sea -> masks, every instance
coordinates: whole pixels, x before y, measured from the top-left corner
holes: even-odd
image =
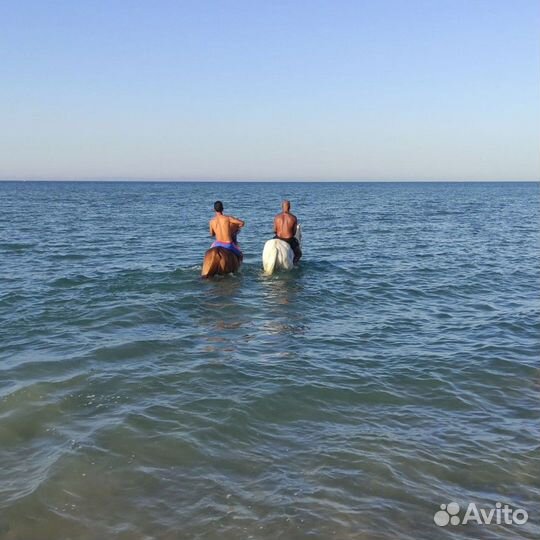
[[[515,539],[540,537],[540,183],[426,182],[390,183],[0,182],[0,540],[278,540]],[[208,223],[218,198],[227,212],[247,222],[238,239],[245,256],[240,273],[206,281],[199,278],[203,256],[210,243]],[[303,229],[303,260],[294,271],[264,276],[260,256],[283,198],[289,199]],[[508,507],[506,523],[499,511]]]

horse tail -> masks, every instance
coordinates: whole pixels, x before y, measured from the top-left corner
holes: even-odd
[[[295,236],[301,246],[302,243],[302,234],[301,225],[299,224],[297,224],[297,229],[295,235]]]
[[[220,263],[220,258],[221,256],[218,250],[212,248],[206,251],[201,272],[201,277],[204,279],[213,277],[219,271]]]
[[[278,248],[276,240],[270,240],[266,242],[263,252],[263,266],[265,274],[271,275],[274,271],[276,266],[278,255]]]

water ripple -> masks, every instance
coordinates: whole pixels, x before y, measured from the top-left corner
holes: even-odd
[[[7,540],[55,538],[145,540],[234,538],[457,539],[477,534],[494,539],[538,537],[540,409],[540,290],[538,219],[538,184],[69,184],[1,184],[0,282],[0,539]],[[240,240],[247,256],[240,274],[203,283],[199,278],[209,204],[220,194],[232,212],[248,220]],[[290,198],[301,216],[305,237],[303,264],[290,274],[262,275],[259,251],[271,230],[272,209],[261,211],[260,200],[278,206],[282,197]],[[498,501],[527,509],[532,517],[525,526],[436,527],[432,514],[450,501],[492,506]],[[331,228],[321,231],[320,215],[331,218]]]

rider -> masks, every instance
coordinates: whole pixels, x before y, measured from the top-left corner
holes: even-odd
[[[211,236],[215,236],[216,238],[211,247],[222,247],[231,251],[240,258],[244,257],[240,249],[236,237],[240,228],[244,227],[245,222],[232,216],[227,216],[223,214],[224,207],[221,201],[216,201],[214,204],[215,216],[209,223],[210,233]]]
[[[294,253],[294,263],[296,264],[302,256],[300,245],[298,239],[295,237],[297,229],[297,218],[290,211],[291,203],[287,200],[282,201],[282,212],[274,217],[274,226],[275,238],[285,241],[290,245]]]

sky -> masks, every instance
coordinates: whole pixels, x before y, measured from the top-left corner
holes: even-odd
[[[0,3],[0,179],[325,180],[537,180],[540,176],[540,3],[536,0],[315,0],[181,1],[149,0],[81,1],[13,0]]]

